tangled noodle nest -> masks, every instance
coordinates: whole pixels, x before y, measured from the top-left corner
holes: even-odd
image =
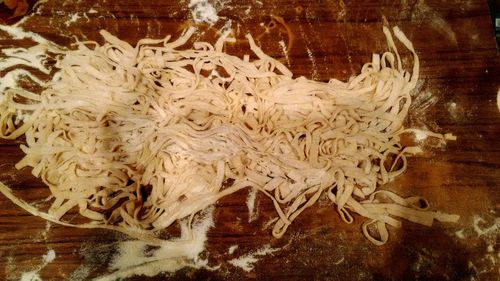
[[[429,205],[421,196],[405,198],[378,188],[404,172],[407,164],[406,156],[422,151],[417,147],[403,147],[400,143],[401,134],[419,131],[402,127],[411,103],[410,93],[418,81],[419,61],[412,44],[396,26],[393,30],[395,37],[413,54],[414,62],[412,73],[404,70],[390,30],[383,28],[391,52],[373,56],[373,60],[363,66],[360,74],[346,82],[333,79],[327,82],[312,81],[303,77],[295,78],[283,64],[265,54],[248,34],[247,38],[256,59],[247,55],[241,58],[223,52],[224,43],[231,40],[225,32],[214,45],[204,42],[194,42],[191,48],[181,48],[195,31],[192,27],[173,42],[169,36],[162,40],[143,39],[134,47],[102,30],[104,44],[81,42],[73,49],[67,49],[38,37],[31,36],[40,44],[27,49],[20,48],[4,50],[3,64],[34,66],[47,74],[54,70],[45,63],[50,58],[56,57],[55,74],[51,81],[44,81],[21,69],[10,71],[5,77],[12,79],[27,76],[44,89],[39,95],[20,87],[3,87],[0,99],[0,137],[13,140],[24,134],[27,142],[20,147],[26,155],[15,168],[32,167],[32,174],[47,184],[54,198],[48,213],[42,212],[15,196],[11,190],[2,185],[0,191],[16,203],[34,214],[55,222],[79,227],[115,229],[153,243],[158,241],[154,233],[215,203],[218,199],[246,187],[254,187],[272,199],[278,216],[271,234],[280,238],[302,211],[311,206],[324,194],[333,202],[343,221],[351,224],[354,212],[367,219],[362,228],[366,237],[375,244],[384,244],[388,238],[387,225],[399,227],[401,218],[429,226],[435,220],[456,221],[458,216],[427,210]],[[91,222],[76,225],[62,220],[63,216],[74,207]],[[444,142],[454,136],[424,132]]]

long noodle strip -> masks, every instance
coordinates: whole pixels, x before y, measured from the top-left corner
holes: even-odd
[[[25,74],[44,89],[39,95],[16,86],[4,87],[0,99],[0,136],[8,140],[26,135],[26,144],[21,146],[26,155],[15,168],[33,167],[32,173],[48,185],[54,198],[48,213],[41,212],[15,196],[9,188],[0,184],[0,191],[15,203],[33,214],[64,225],[114,229],[153,243],[158,243],[154,233],[213,204],[221,198],[244,187],[255,187],[273,200],[278,216],[272,235],[280,238],[301,212],[310,207],[324,194],[334,203],[342,219],[349,224],[353,221],[353,212],[369,219],[363,226],[363,233],[376,245],[384,244],[388,238],[387,225],[400,227],[400,218],[427,225],[436,220],[447,222],[457,221],[459,217],[430,211],[418,205],[420,197],[402,198],[395,194],[377,189],[407,169],[406,157],[421,151],[416,147],[404,147],[398,142],[401,134],[421,131],[402,128],[411,103],[410,92],[415,88],[419,70],[419,60],[412,44],[396,26],[394,36],[413,54],[414,62],[412,73],[404,70],[391,31],[383,28],[391,51],[373,57],[372,62],[365,64],[360,74],[346,82],[333,79],[326,83],[296,77],[281,63],[265,54],[248,34],[249,47],[258,58],[251,60],[246,56],[242,59],[223,52],[226,33],[214,45],[197,41],[192,48],[180,49],[195,31],[192,27],[175,41],[143,39],[134,47],[103,30],[104,45],[91,42],[78,43],[73,51],[41,40],[37,46],[8,53],[1,63],[8,66],[21,64],[39,66],[48,74],[53,70],[43,64],[50,54],[56,54],[55,74],[49,82]],[[62,221],[63,216],[74,207],[91,223],[75,225]],[[24,73],[14,69],[1,79],[12,79]],[[427,132],[429,136],[445,141],[453,136]],[[230,179],[235,181],[229,188],[224,183]]]

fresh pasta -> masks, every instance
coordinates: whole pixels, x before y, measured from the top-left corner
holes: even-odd
[[[33,214],[55,222],[78,227],[115,229],[152,243],[158,242],[155,233],[214,204],[220,198],[246,187],[256,188],[272,200],[278,215],[271,234],[281,238],[294,220],[323,195],[330,200],[344,222],[353,223],[355,213],[367,219],[361,230],[371,242],[382,246],[388,239],[387,225],[399,227],[402,219],[430,226],[433,221],[455,222],[459,216],[428,210],[427,200],[417,196],[406,198],[379,188],[404,172],[407,167],[406,157],[422,151],[419,147],[400,145],[400,135],[417,131],[402,127],[411,103],[411,91],[415,89],[419,72],[419,60],[412,44],[397,26],[392,31],[383,27],[390,51],[373,55],[373,60],[363,66],[360,74],[344,82],[334,79],[327,82],[314,81],[302,77],[294,78],[290,70],[260,49],[251,36],[247,37],[253,56],[237,57],[223,52],[223,45],[232,39],[225,32],[214,45],[204,42],[194,42],[191,48],[184,47],[196,29],[190,27],[175,41],[169,36],[161,40],[143,39],[133,46],[101,30],[105,43],[81,42],[68,49],[37,37],[37,46],[25,49],[3,50],[2,64],[35,66],[54,78],[44,81],[23,70],[11,70],[3,79],[26,76],[43,89],[39,95],[20,86],[4,87],[0,97],[0,138],[15,139],[24,135],[27,142],[20,146],[25,155],[15,168],[31,167],[33,176],[40,178],[50,189],[53,199],[47,212],[41,212],[16,196],[8,187],[0,184],[0,191],[15,203]],[[392,34],[412,53],[414,62],[412,72],[404,69]],[[88,223],[72,224],[63,220],[63,215],[75,208],[81,216],[89,219]],[[423,132],[443,142],[454,136]],[[56,61],[53,69],[45,63],[50,57]]]

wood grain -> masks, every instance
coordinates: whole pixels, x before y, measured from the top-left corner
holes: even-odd
[[[274,208],[267,198],[257,196],[258,218],[250,224],[245,203],[248,191],[244,190],[222,199],[217,205],[215,213],[215,227],[210,230],[205,255],[212,265],[222,264],[218,271],[184,269],[171,276],[135,277],[129,280],[240,280],[244,279],[277,280],[497,280],[499,273],[499,228],[481,236],[474,229],[474,218],[485,220],[475,226],[484,229],[498,222],[500,202],[500,116],[495,96],[500,85],[500,61],[486,1],[474,0],[329,1],[283,0],[276,1],[230,0],[213,0],[220,19],[212,28],[200,25],[199,40],[213,40],[217,30],[230,20],[240,39],[249,31],[255,36],[261,34],[259,42],[267,53],[288,64],[295,75],[321,80],[333,77],[344,80],[357,73],[373,52],[380,52],[388,49],[381,31],[384,21],[400,27],[412,41],[421,59],[421,79],[418,87],[419,93],[408,119],[408,125],[429,128],[438,132],[453,132],[459,139],[440,149],[425,144],[425,153],[409,160],[409,171],[385,187],[404,195],[418,194],[427,198],[433,209],[460,214],[461,220],[456,224],[438,224],[428,227],[405,222],[401,229],[390,229],[390,241],[382,247],[374,246],[363,237],[360,230],[362,219],[356,216],[352,226],[342,223],[334,208],[325,201],[305,211],[296,221],[282,239],[274,239],[264,224],[274,217]],[[113,243],[125,237],[110,231],[75,229],[54,225],[47,231],[46,221],[29,215],[2,196],[0,200],[0,280],[19,280],[21,273],[33,269],[42,263],[42,255],[52,248],[58,256],[39,273],[43,280],[68,280],[76,270],[87,271],[86,280],[105,273],[113,252]],[[69,45],[75,38],[102,41],[97,31],[104,29],[133,44],[142,37],[162,37],[168,34],[176,35],[191,22],[188,1],[152,1],[85,0],[81,1],[48,1],[31,14],[22,26],[62,45]],[[11,186],[23,198],[32,202],[48,196],[48,189],[26,169],[17,172],[13,165],[23,156],[18,146],[23,141],[8,141],[0,140],[0,180]],[[267,244],[283,249],[259,260],[251,273],[227,265],[227,260],[255,250]],[[30,45],[28,41],[11,40],[6,34],[0,33],[0,47]],[[242,44],[227,47],[231,53],[243,54],[249,50]],[[279,44],[282,39],[288,45],[292,37],[293,42],[286,58]],[[226,254],[231,244],[239,246],[233,255]],[[79,18],[74,22],[69,21],[75,13]]]

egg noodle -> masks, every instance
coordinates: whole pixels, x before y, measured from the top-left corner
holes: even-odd
[[[383,27],[390,51],[373,55],[373,60],[363,66],[360,74],[344,82],[334,79],[327,82],[312,81],[304,77],[294,78],[290,70],[277,60],[265,54],[248,34],[247,38],[253,54],[237,57],[224,52],[224,43],[233,40],[225,32],[214,45],[204,42],[193,42],[191,48],[183,47],[196,30],[190,27],[174,42],[170,36],[160,40],[142,39],[135,47],[101,30],[105,43],[80,42],[68,49],[33,35],[25,35],[38,42],[34,47],[4,49],[1,63],[7,71],[1,82],[24,78],[42,88],[40,94],[17,85],[0,87],[0,137],[12,140],[24,135],[27,141],[20,147],[26,155],[16,165],[17,170],[31,166],[33,175],[41,179],[50,189],[53,199],[47,212],[42,212],[18,197],[5,185],[0,185],[0,191],[15,203],[35,215],[67,226],[113,229],[154,244],[163,241],[156,236],[157,232],[214,204],[221,198],[247,187],[256,188],[272,200],[278,216],[271,234],[279,238],[302,212],[315,204],[322,195],[328,198],[344,222],[353,223],[355,213],[367,219],[362,226],[363,233],[373,244],[382,245],[388,240],[387,226],[400,227],[402,219],[430,226],[433,221],[456,222],[459,216],[429,210],[427,200],[418,196],[404,198],[380,187],[404,172],[407,167],[407,156],[421,152],[420,147],[400,145],[401,134],[422,132],[442,142],[455,137],[402,127],[411,103],[410,93],[415,89],[419,72],[419,60],[412,44],[396,26],[393,35],[412,53],[414,62],[412,72],[404,70],[391,31]],[[79,225],[62,219],[72,209],[90,221]],[[20,65],[35,68],[53,78],[45,81],[22,67],[11,68]]]

